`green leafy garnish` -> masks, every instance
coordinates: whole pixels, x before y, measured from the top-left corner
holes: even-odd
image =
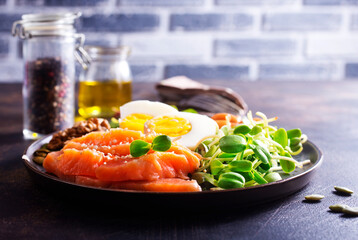
[[[154,138],[152,144],[152,149],[155,151],[159,151],[163,152],[168,150],[171,146],[171,139],[166,135],[161,135]]]
[[[241,174],[233,172],[228,172],[221,174],[218,180],[218,187],[225,189],[240,188],[242,188],[243,187],[245,183],[245,179]]]
[[[181,112],[197,113],[198,113],[195,109],[191,108],[187,108],[189,109],[185,109]]]
[[[188,108],[181,111],[182,112],[197,113],[198,113],[198,111],[192,108]],[[172,107],[176,109],[177,110],[179,110],[177,106],[175,105],[169,105]]]
[[[130,145],[130,154],[134,157],[139,157],[146,154],[151,148],[151,144],[146,142],[142,140],[134,140]]]
[[[296,161],[292,156],[299,154],[303,148],[302,144],[307,140],[307,136],[303,135],[300,129],[292,129],[287,131],[283,128],[278,128],[268,124],[278,118],[269,119],[262,113],[256,113],[261,119],[253,119],[250,111],[243,124],[233,127],[226,125],[220,129],[216,137],[209,137],[203,140],[196,151],[203,156],[200,167],[196,172],[192,174],[193,179],[198,180],[203,189],[220,188],[227,189],[253,186],[281,180],[282,178],[280,174],[289,174],[296,169],[297,166],[301,167],[304,163]]]
[[[233,133],[236,134],[245,134],[243,135],[250,133],[251,129],[249,126],[245,125],[240,125],[235,128]]]
[[[274,136],[274,141],[276,141],[278,143],[284,148],[288,145],[288,139],[286,130],[282,128],[279,129],[274,133],[273,138]]]
[[[171,140],[168,136],[164,135],[160,135],[156,137],[153,140],[152,144],[142,140],[134,140],[130,145],[130,154],[134,157],[139,157],[144,155],[148,153],[151,149],[155,151],[165,152],[166,151],[170,149],[171,145]]]
[[[228,165],[231,171],[236,172],[250,172],[252,170],[252,166],[253,166],[251,161],[245,160],[233,160],[235,161],[231,161]]]
[[[175,105],[169,105],[172,107],[177,110],[178,110],[178,107]]]
[[[221,150],[222,151],[228,153],[238,153],[243,151],[246,147],[246,140],[242,136],[234,135],[229,135],[221,138],[219,142],[219,146]]]
[[[110,127],[113,128],[118,128],[119,127],[119,123],[118,119],[117,119],[113,117],[112,117],[110,121]]]

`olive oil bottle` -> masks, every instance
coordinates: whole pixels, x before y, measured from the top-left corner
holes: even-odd
[[[119,111],[119,107],[125,103],[130,101],[132,97],[131,95],[132,91],[132,85],[131,81],[125,82],[119,82],[115,80],[111,80],[107,81],[81,81],[79,85],[78,106],[79,107],[78,111],[81,116],[85,118],[96,117],[108,118],[112,117],[115,113]]]
[[[132,97],[132,77],[130,68],[127,59],[130,49],[124,46],[120,47],[112,47],[86,46],[85,48],[91,59],[91,61],[88,67],[83,73],[80,78],[78,94],[78,112],[81,117],[86,118],[96,117],[107,118],[113,117],[115,113],[119,111],[120,106],[130,101]]]

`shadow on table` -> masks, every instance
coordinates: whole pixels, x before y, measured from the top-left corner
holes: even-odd
[[[59,206],[63,212],[72,215],[72,217],[82,219],[91,219],[102,222],[101,224],[116,222],[126,222],[127,225],[132,223],[134,225],[143,224],[142,227],[151,225],[156,222],[160,221],[162,225],[170,225],[174,222],[184,224],[205,225],[206,227],[211,224],[225,223],[238,220],[242,221],[248,218],[252,218],[258,215],[279,209],[283,203],[290,202],[290,199],[294,197],[294,194],[281,199],[268,202],[257,205],[236,207],[225,205],[225,199],[223,199],[222,207],[218,208],[214,208],[197,206],[197,210],[195,211],[192,206],[186,210],[181,208],[177,208],[173,204],[173,208],[169,209],[157,207],[145,209],[146,202],[143,202],[140,210],[126,205],[119,202],[118,205],[107,204],[105,198],[102,204],[93,205],[93,203],[84,199],[80,202],[76,201],[70,202],[64,202],[54,195],[48,193],[55,202],[61,201]]]
[[[0,145],[4,145],[7,144],[12,145],[10,144],[18,143],[22,141],[24,141],[22,132],[12,132],[10,133],[0,133]]]

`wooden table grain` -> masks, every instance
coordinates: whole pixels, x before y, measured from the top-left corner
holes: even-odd
[[[271,117],[278,116],[279,120],[274,124],[287,128],[300,127],[315,144],[319,146],[324,154],[324,162],[310,183],[302,190],[283,199],[238,211],[232,211],[222,198],[223,205],[221,210],[206,209],[206,213],[179,212],[175,210],[165,214],[151,214],[137,213],[129,214],[125,206],[119,204],[117,209],[101,211],[101,206],[79,206],[55,197],[39,188],[31,180],[20,158],[24,150],[31,142],[22,139],[22,100],[20,84],[0,84],[0,239],[358,239],[358,218],[330,212],[328,207],[338,202],[358,207],[358,82],[353,81],[339,82],[253,82],[212,81],[208,84],[220,85],[230,87],[243,96],[252,111],[262,111]],[[156,99],[153,83],[138,83],[134,85],[134,99]],[[356,193],[349,197],[336,195],[333,188],[336,184],[354,189]],[[313,193],[322,194],[326,196],[321,202],[313,204],[303,202],[304,196]]]

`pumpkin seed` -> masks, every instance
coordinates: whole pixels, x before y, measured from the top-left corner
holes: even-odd
[[[329,209],[334,212],[343,212],[343,209],[347,208],[350,206],[343,204],[337,204],[329,206]]]
[[[350,206],[347,207],[342,209],[342,212],[346,214],[358,216],[358,207],[348,207]]]
[[[33,159],[33,161],[37,163],[38,164],[42,165],[45,158],[40,156],[35,156]]]
[[[353,191],[345,187],[335,186],[334,185],[334,189],[338,192],[346,194],[353,194]]]
[[[35,151],[34,154],[34,156],[46,157],[47,155],[47,153],[45,152],[39,151]]]
[[[51,151],[46,148],[41,148],[37,150],[35,151],[37,152],[41,152],[48,153]]]
[[[324,195],[314,194],[310,195],[305,196],[305,199],[309,201],[319,201],[324,198]]]

